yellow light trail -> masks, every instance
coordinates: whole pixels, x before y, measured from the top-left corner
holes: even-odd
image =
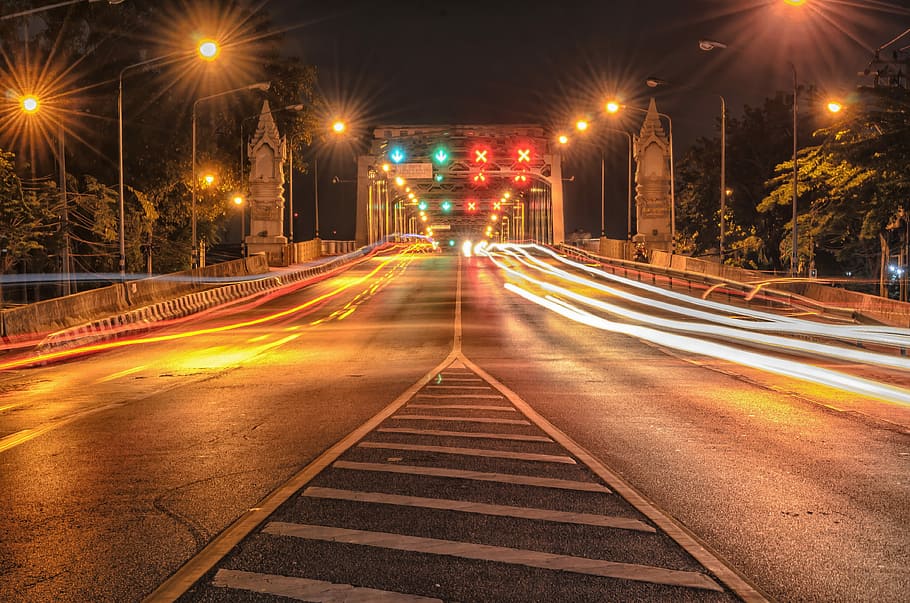
[[[107,342],[33,356],[0,363],[0,370],[8,370],[61,359],[78,354],[82,354],[137,345],[169,341],[234,330],[263,324],[298,313],[315,305],[340,294],[350,288],[370,280],[396,258],[392,257],[384,260],[375,268],[364,276],[351,280],[328,292],[289,309],[267,316],[251,320],[219,326],[172,334]]]

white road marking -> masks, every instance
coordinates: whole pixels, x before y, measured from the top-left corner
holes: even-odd
[[[376,432],[431,436],[442,437],[454,437],[505,440],[552,443],[554,441],[546,436],[523,434],[511,434],[479,432],[457,431],[434,430],[414,428],[378,428]]]
[[[576,464],[575,460],[568,456],[517,452],[486,449],[452,447],[383,442],[366,441],[358,444],[359,448],[365,448],[391,450],[400,450],[469,456],[518,460],[537,462],[548,462],[566,464]]]
[[[335,468],[362,471],[385,472],[390,473],[472,480],[551,488],[565,490],[607,493],[612,493],[608,488],[598,483],[523,475],[472,471],[423,466],[394,465],[379,463],[370,463],[346,461],[337,461],[331,466]]]
[[[326,603],[443,603],[440,599],[424,597],[374,589],[356,587],[349,585],[302,578],[225,569],[219,569],[213,581],[213,586],[236,589],[285,597],[302,601]]]
[[[442,416],[397,414],[390,419],[394,420],[416,420],[439,421],[473,422],[478,423],[490,423],[520,425],[530,425],[530,422],[523,420],[504,419],[492,418],[476,418],[464,417]]]
[[[638,520],[625,518],[584,513],[577,513],[545,509],[498,505],[454,500],[419,497],[367,492],[363,492],[317,487],[309,487],[302,494],[309,497],[414,507],[456,511],[470,513],[563,523],[567,523],[656,533],[656,529]]]
[[[479,410],[499,411],[508,412],[516,412],[515,408],[508,406],[473,405],[463,405],[453,404],[449,405],[445,404],[416,404],[412,403],[407,405],[406,408],[434,409],[434,408],[443,409]]]
[[[402,551],[449,556],[461,558],[516,565],[605,577],[723,592],[723,588],[703,573],[667,569],[646,565],[623,563],[503,547],[459,542],[395,534],[281,522],[270,522],[262,531],[268,534],[383,548]]]
[[[429,385],[425,387],[428,389],[449,389],[472,390],[492,390],[489,386],[485,385],[481,386],[455,385]]]
[[[417,394],[414,398],[427,399],[491,399],[502,400],[504,396],[500,395],[474,394],[452,394],[448,395],[432,394]]]

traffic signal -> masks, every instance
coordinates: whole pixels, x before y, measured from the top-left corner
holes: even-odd
[[[442,182],[444,178],[443,174],[439,173],[436,173],[434,176],[434,180],[437,182]]]
[[[394,163],[398,164],[402,163],[405,159],[406,155],[404,151],[401,147],[393,147],[389,153],[389,159]]]
[[[440,207],[442,211],[447,213],[451,211],[452,207],[452,203],[448,200],[443,200],[440,206]]]
[[[478,208],[477,205],[477,201],[473,200],[467,200],[466,203],[466,212],[469,213],[476,213]]]
[[[428,207],[428,203],[424,200],[420,200],[418,204],[418,209],[421,211],[425,211]]]
[[[472,160],[475,165],[483,166],[492,160],[492,154],[488,146],[477,146],[472,149]]]
[[[516,149],[516,154],[518,164],[530,164],[531,160],[531,148],[528,146],[523,146]]]
[[[487,184],[487,179],[482,169],[473,176],[473,183],[477,186],[483,186]]]
[[[526,171],[522,171],[514,176],[513,180],[515,185],[520,187],[526,185],[529,181],[529,177]]]
[[[438,147],[435,151],[432,156],[433,159],[436,164],[441,165],[445,163],[449,157],[448,152],[444,147]]]

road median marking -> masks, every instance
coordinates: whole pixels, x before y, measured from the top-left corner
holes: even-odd
[[[458,500],[441,499],[368,492],[364,492],[318,487],[309,487],[303,492],[303,496],[328,499],[393,505],[454,511],[495,516],[573,524],[656,533],[654,528],[638,520],[618,517],[535,508],[489,504]]]
[[[497,563],[515,565],[596,576],[722,592],[723,588],[705,574],[696,572],[666,569],[658,567],[585,558],[541,552],[388,533],[279,522],[269,522],[262,531],[267,534],[366,546],[411,552],[440,555]]]

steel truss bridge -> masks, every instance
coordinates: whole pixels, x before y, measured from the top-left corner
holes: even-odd
[[[430,233],[438,239],[460,240],[513,240],[534,239],[548,244],[564,241],[563,194],[560,155],[552,138],[542,126],[530,124],[498,124],[494,125],[384,125],[375,128],[369,152],[358,157],[357,190],[357,243],[366,244],[397,233]]]

